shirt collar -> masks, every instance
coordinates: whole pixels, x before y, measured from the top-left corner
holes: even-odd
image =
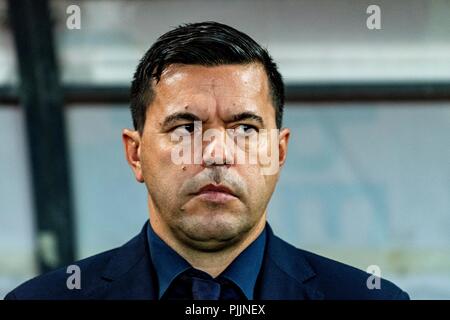
[[[266,239],[266,230],[264,229],[261,233],[225,270],[221,275],[222,276],[235,283],[243,292],[248,300],[254,300],[254,290],[259,272],[263,261]]]
[[[266,240],[266,229],[228,266],[220,276],[224,277],[236,284],[242,291],[245,295],[247,299],[252,300],[254,297],[254,289],[263,259]],[[188,262],[162,240],[154,231],[148,222],[147,232],[148,236],[149,247],[151,254],[152,262],[155,268],[159,285],[159,298],[161,298],[172,282],[179,275],[192,267]]]
[[[155,268],[159,285],[159,298],[161,298],[172,282],[178,275],[191,268],[190,264],[174,250],[163,241],[154,231],[150,223],[148,223],[147,230],[149,246],[152,262]]]

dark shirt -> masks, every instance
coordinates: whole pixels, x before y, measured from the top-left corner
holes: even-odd
[[[153,230],[149,222],[147,232],[150,251],[153,265],[156,271],[159,286],[158,299],[192,299],[190,292],[191,288],[187,289],[186,286],[191,286],[187,279],[192,277],[214,281],[220,284],[223,289],[219,299],[246,299],[250,300],[254,299],[254,291],[257,279],[262,263],[265,249],[266,239],[266,230],[264,230],[218,277],[214,278],[204,272],[194,268],[182,257],[174,250],[165,243]]]

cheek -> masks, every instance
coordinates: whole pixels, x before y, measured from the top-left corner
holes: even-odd
[[[263,201],[266,197],[272,193],[276,184],[277,179],[277,175],[268,175],[262,174],[260,166],[256,165],[248,165],[246,166],[239,166],[237,170],[242,178],[244,179],[247,186],[248,197],[253,199],[256,201]]]
[[[142,146],[141,153],[141,162],[143,174],[147,184],[156,185],[161,185],[168,181],[174,181],[168,177],[170,177],[174,169],[172,168],[173,164],[171,160],[171,155],[170,148],[161,141],[156,137],[148,138]]]
[[[157,170],[162,167],[168,167],[173,164],[171,160],[171,154],[172,146],[165,141],[165,137],[157,135],[147,139],[144,149],[145,158],[144,161],[150,164],[156,168],[153,169]]]
[[[180,198],[178,197],[179,191],[188,174],[187,170],[183,170],[181,165],[175,165],[171,160],[171,147],[165,145],[164,143],[154,141],[151,143],[146,145],[145,152],[143,152],[142,162],[143,174],[148,191],[152,196],[153,201],[161,208],[177,207],[179,204]]]
[[[246,185],[247,197],[254,198],[256,194],[260,194],[261,190],[265,188],[265,184],[264,177],[260,173],[260,168],[256,165],[237,165],[236,168],[237,172],[244,181]]]

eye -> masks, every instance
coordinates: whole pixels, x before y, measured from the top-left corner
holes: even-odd
[[[252,125],[244,124],[240,124],[242,125],[238,125],[235,129],[236,133],[240,135],[247,135],[245,136],[251,135],[258,132],[258,128]]]
[[[180,125],[174,128],[173,127],[173,131],[177,134],[182,135],[189,135],[194,132],[194,123],[189,123],[181,125]]]

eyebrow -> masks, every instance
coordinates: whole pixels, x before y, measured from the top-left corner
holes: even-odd
[[[165,128],[169,127],[178,121],[187,121],[191,122],[196,121],[202,121],[199,117],[192,113],[188,112],[176,112],[166,117],[162,123],[162,127]],[[253,120],[259,123],[264,128],[264,123],[263,118],[255,113],[251,112],[243,112],[233,115],[228,122],[236,122],[246,120]]]
[[[177,112],[175,113],[170,115],[165,118],[163,122],[162,127],[168,127],[177,122],[183,120],[192,122],[195,121],[202,121],[199,117],[192,113],[188,112]]]
[[[263,118],[255,113],[251,112],[243,112],[232,116],[230,122],[236,122],[246,120],[254,120],[259,123],[262,127],[264,127],[264,123]]]

